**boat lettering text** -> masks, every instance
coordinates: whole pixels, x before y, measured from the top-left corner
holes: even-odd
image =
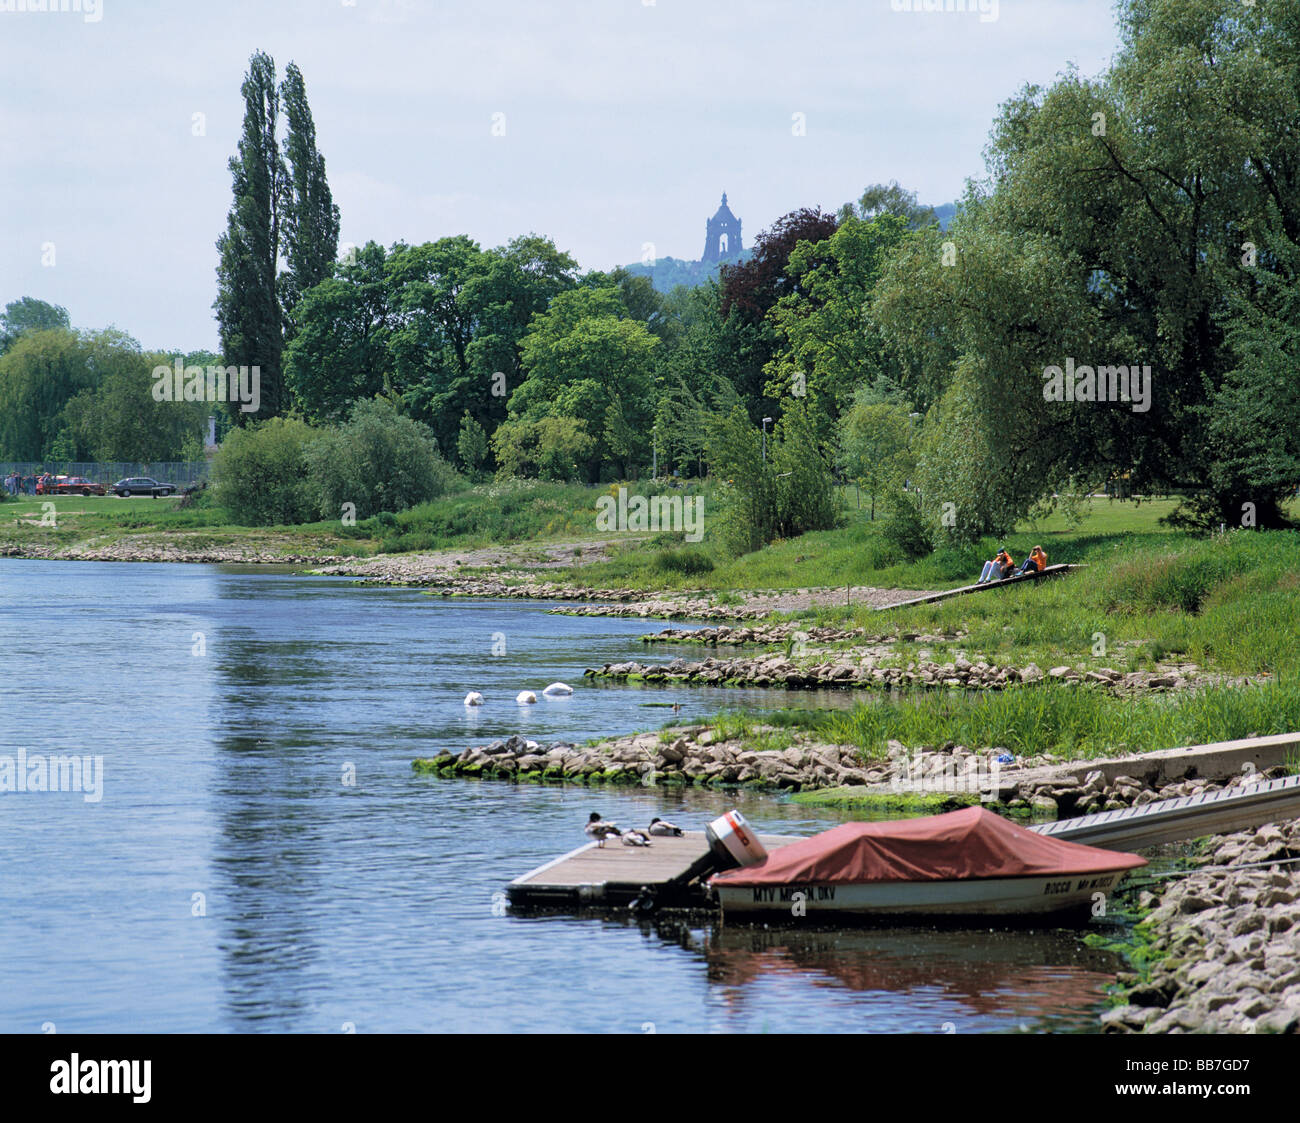
[[[1044,895],[1056,894],[1069,892],[1071,889],[1071,881],[1064,881],[1048,882],[1045,887]]]
[[[753,901],[758,902],[791,901],[796,893],[803,894],[805,901],[826,901],[835,899],[836,886],[830,885],[792,885],[790,886],[771,886],[753,887]]]

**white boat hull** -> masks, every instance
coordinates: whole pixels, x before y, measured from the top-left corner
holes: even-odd
[[[1086,909],[1118,886],[1126,870],[1086,874],[936,881],[820,884],[815,883],[774,886],[728,886],[724,881],[713,885],[724,914],[806,916],[844,914],[891,916],[1028,916]]]

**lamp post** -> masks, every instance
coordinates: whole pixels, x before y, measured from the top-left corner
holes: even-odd
[[[770,417],[764,417],[762,420],[762,458],[765,463],[766,457],[766,426],[774,420]]]

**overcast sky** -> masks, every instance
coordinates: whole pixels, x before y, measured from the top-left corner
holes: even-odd
[[[1110,0],[1000,0],[996,14],[897,12],[904,0],[231,0],[216,3],[139,0],[0,0],[0,305],[26,294],[66,306],[76,327],[118,326],[152,349],[216,348],[214,250],[231,201],[227,160],[235,150],[244,109],[239,89],[251,53],[259,48],[302,69],[346,242],[419,242],[464,232],[489,247],[531,230],[551,237],[588,269],[640,260],[647,242],[657,255],[697,259],[722,190],[743,222],[745,245],[777,217],[804,204],[834,209],[873,182],[896,179],[931,204],[953,200],[983,169],[982,153],[997,106],[1027,82],[1049,83],[1069,62],[1095,75],[1115,53],[1118,39]],[[83,11],[6,11],[61,4]]]

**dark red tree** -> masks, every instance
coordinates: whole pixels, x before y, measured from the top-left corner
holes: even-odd
[[[821,212],[820,208],[803,208],[785,215],[757,236],[752,257],[742,263],[721,266],[722,305],[721,310],[724,320],[734,310],[742,321],[758,324],[782,296],[795,289],[795,282],[784,273],[791,254],[799,241],[820,242],[837,232],[838,221],[835,215]]]

